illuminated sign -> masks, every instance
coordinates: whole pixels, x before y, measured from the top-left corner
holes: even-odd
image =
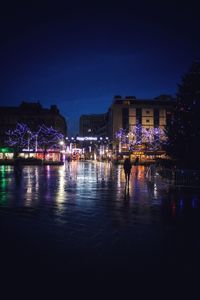
[[[24,152],[33,152],[35,150],[31,149],[25,149],[25,148],[21,150]]]
[[[92,141],[96,141],[97,139],[97,137],[77,137],[76,139],[80,141],[86,141],[84,140]]]
[[[133,151],[132,154],[137,155],[144,155],[144,152],[140,151],[137,152]]]

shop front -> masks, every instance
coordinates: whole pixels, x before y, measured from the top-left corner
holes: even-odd
[[[59,150],[55,149],[50,149],[45,152],[41,150],[36,152],[32,151],[23,150],[16,156],[22,161],[25,163],[31,162],[33,163],[42,162],[58,163],[65,160],[65,153],[63,153]],[[14,160],[14,151],[12,148],[6,147],[0,147],[0,163],[5,164],[13,164]]]
[[[9,147],[0,147],[0,160],[9,160],[13,159],[13,149]]]

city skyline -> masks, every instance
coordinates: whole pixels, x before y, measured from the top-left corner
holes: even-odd
[[[199,35],[200,22],[194,2],[179,6],[178,4],[166,3],[151,5],[144,1],[140,4],[133,4],[127,0],[122,7],[108,5],[99,7],[83,6],[80,2],[76,3],[76,7],[61,3],[56,6],[42,4],[38,7],[30,4],[26,7],[14,4],[11,8],[7,6],[1,12],[1,41],[0,45],[1,61],[1,67],[0,76],[1,80],[0,99],[0,105],[18,106],[22,101],[33,102],[39,101],[45,108],[55,103],[67,121],[71,135],[78,133],[79,116],[83,114],[105,113],[111,104],[112,100],[115,95],[127,96],[132,95],[138,98],[153,98],[163,94],[175,95],[182,76],[187,71],[193,60],[198,59],[200,50]]]

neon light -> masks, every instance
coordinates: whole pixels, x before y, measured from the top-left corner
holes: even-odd
[[[26,124],[21,123],[17,123],[16,128],[13,130],[8,130],[6,133],[8,139],[5,141],[7,145],[14,148],[18,151],[23,149],[23,151],[36,151],[39,149],[43,149],[43,151],[51,148],[56,149],[54,148],[59,148],[59,141],[62,141],[64,137],[63,134],[62,134],[52,127],[47,127],[47,126],[43,124],[38,127],[36,132],[32,132]]]
[[[148,149],[156,150],[160,149],[161,145],[165,144],[167,141],[167,137],[164,129],[160,128],[144,128],[139,124],[135,126],[133,126],[131,131],[127,133],[125,129],[121,128],[117,131],[115,135],[117,137],[115,138],[119,140],[119,150],[121,147],[120,145],[125,145],[129,146],[129,149],[132,150],[137,146],[141,146],[142,144],[146,145]]]
[[[97,139],[97,137],[77,137],[76,139],[80,141],[88,140],[89,141],[96,141]]]
[[[27,149],[25,148],[21,150],[24,152],[33,152],[35,150],[31,149]]]

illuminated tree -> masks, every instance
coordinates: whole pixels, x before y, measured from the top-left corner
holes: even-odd
[[[48,148],[49,149],[59,149],[59,142],[64,138],[63,134],[62,134],[53,128],[52,127],[48,127],[43,124],[43,125],[40,126],[38,131],[37,132],[37,142],[38,148],[42,149],[44,154],[44,158],[45,158],[45,154]]]
[[[145,144],[147,149],[150,150],[157,150],[161,149],[166,142],[167,142],[167,138],[166,131],[163,129],[159,127],[155,127],[157,128],[143,128],[142,131],[142,143]]]
[[[33,136],[31,132],[29,127],[25,124],[21,123],[17,123],[16,128],[12,130],[11,129],[6,132],[7,138],[5,142],[6,144],[14,149],[14,154],[16,158],[18,154],[23,148],[29,149],[31,146],[33,140]]]
[[[44,125],[39,126],[38,130],[32,133],[30,129],[26,124],[18,123],[15,129],[6,131],[7,138],[5,142],[6,144],[14,149],[15,155],[16,156],[24,149],[30,151],[31,149],[36,151],[40,148],[44,153],[44,157],[45,159],[45,154],[48,149],[59,149],[59,142],[64,139],[62,138],[65,136],[53,128],[52,127],[48,127]]]
[[[141,125],[137,125],[132,128],[132,129],[128,134],[129,138],[130,150],[132,150],[136,147],[140,145],[141,145],[142,135],[142,127]]]
[[[127,142],[127,134],[125,129],[121,128],[120,127],[119,131],[117,131],[115,135],[117,139],[121,141],[122,144],[126,144]]]
[[[161,149],[163,145],[167,142],[167,136],[165,130],[161,128],[144,128],[140,125],[135,125],[132,129],[128,134],[124,129],[120,129],[117,133],[116,131],[116,137],[121,144],[124,145],[128,145],[129,149],[129,150],[133,150],[137,148],[139,147],[137,146],[145,145],[147,150],[156,150]]]

